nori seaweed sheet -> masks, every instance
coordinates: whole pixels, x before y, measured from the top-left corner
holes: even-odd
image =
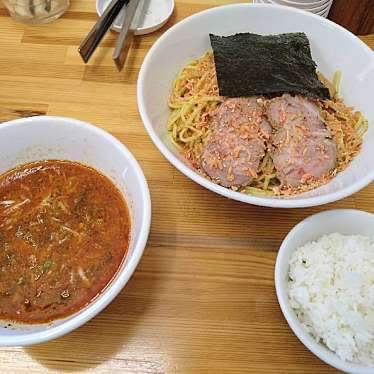
[[[258,95],[276,95],[285,92],[303,95],[320,99],[330,99],[329,91],[319,80],[316,73],[316,64],[312,58],[309,41],[305,33],[300,32],[266,36],[249,33],[241,33],[226,37],[210,34],[210,39],[213,50],[220,95],[230,97],[236,97]]]

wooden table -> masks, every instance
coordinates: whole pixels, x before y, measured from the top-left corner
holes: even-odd
[[[286,210],[262,208],[228,200],[201,187],[188,179],[168,163],[153,145],[143,127],[138,114],[135,95],[137,75],[144,56],[151,45],[166,29],[186,16],[210,7],[235,2],[228,0],[178,0],[173,17],[162,30],[152,35],[137,38],[130,56],[130,71],[117,73],[110,59],[115,39],[113,34],[108,36],[88,66],[84,66],[77,53],[77,47],[96,19],[93,0],[75,0],[64,18],[48,25],[28,27],[12,22],[4,8],[0,8],[0,121],[36,114],[64,115],[88,121],[106,129],[126,144],[139,161],[149,182],[153,204],[153,223],[148,245],[138,269],[123,291],[107,309],[84,326],[64,337],[46,344],[25,348],[1,348],[0,353],[0,373],[68,372],[83,371],[95,373],[282,373],[326,373],[335,371],[315,357],[301,344],[288,327],[279,309],[275,293],[273,275],[277,251],[284,236],[300,220],[313,213],[334,208],[356,208],[374,212],[374,185],[337,203],[309,209]],[[364,39],[374,47],[374,36]]]

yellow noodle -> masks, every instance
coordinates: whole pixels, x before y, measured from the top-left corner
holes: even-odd
[[[167,124],[170,137],[173,143],[181,150],[196,169],[200,168],[199,160],[205,143],[210,135],[209,118],[213,115],[214,111],[224,98],[219,96],[218,86],[215,69],[213,53],[208,51],[204,56],[191,62],[184,67],[173,82],[169,105],[171,112]],[[368,123],[362,114],[346,106],[339,97],[339,92],[341,77],[341,72],[337,71],[331,84],[326,78],[319,74],[320,79],[328,86],[333,99],[318,102],[323,118],[337,145],[337,166],[329,175],[313,184],[292,189],[283,189],[280,185],[274,164],[269,151],[264,156],[257,172],[257,177],[253,179],[250,185],[240,189],[241,192],[260,196],[270,196],[275,194],[288,195],[306,191],[326,182],[347,166],[352,159],[360,150],[363,136],[368,128]]]
[[[340,91],[340,86],[342,74],[340,70],[337,70],[334,75],[332,83],[335,91],[335,93],[334,97],[339,97]]]

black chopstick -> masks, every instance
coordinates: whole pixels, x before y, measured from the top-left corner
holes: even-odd
[[[125,4],[129,3],[129,0],[112,0],[108,7],[107,7],[102,15],[78,48],[78,52],[79,52],[84,62],[87,63],[89,59],[95,50],[105,34]]]

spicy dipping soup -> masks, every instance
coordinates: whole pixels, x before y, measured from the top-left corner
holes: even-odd
[[[82,308],[101,292],[114,276],[122,262],[129,247],[130,233],[130,218],[126,203],[121,193],[109,179],[93,169],[75,162],[50,160],[24,164],[0,176],[0,319],[28,323],[43,323],[72,314]]]

